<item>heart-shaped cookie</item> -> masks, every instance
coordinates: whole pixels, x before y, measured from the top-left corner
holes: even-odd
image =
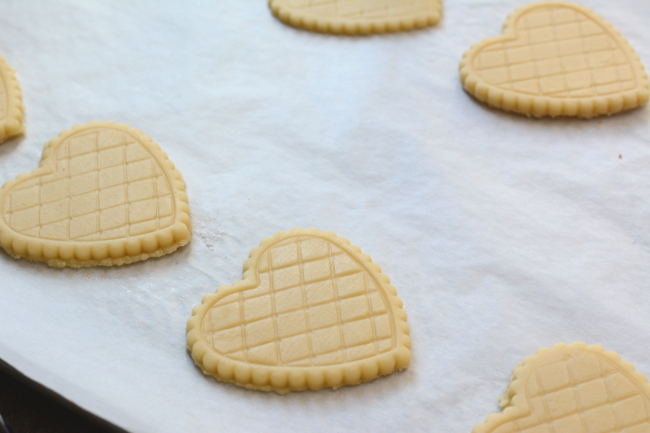
[[[439,22],[441,13],[441,0],[281,0],[269,0],[269,5],[274,15],[284,22],[290,25],[320,32],[358,34],[380,33],[414,29],[434,25]]]
[[[541,349],[534,355],[527,358],[515,368],[512,380],[501,402],[502,413],[490,415],[485,422],[474,427],[473,433],[650,433],[650,387],[644,375],[634,371],[632,364],[623,361],[615,352],[605,352],[603,347],[576,342],[570,345],[560,343],[551,348]]]
[[[0,57],[0,144],[10,138],[19,135],[23,133],[23,111],[22,98],[19,85],[14,72],[2,57]]]
[[[160,147],[138,130],[111,122],[92,122],[63,132],[45,146],[40,166],[29,174],[23,174],[5,184],[0,191],[0,244],[12,257],[45,263],[57,267],[79,267],[120,265],[170,253],[189,242],[190,238],[189,206],[182,177]]]
[[[461,80],[467,92],[491,106],[531,116],[574,116],[586,118],[629,110],[647,103],[649,96],[649,85],[647,75],[639,59],[624,37],[601,17],[584,7],[559,1],[544,1],[519,8],[508,17],[502,36],[487,39],[471,47],[464,55],[460,65]]]
[[[308,389],[336,388],[368,381],[407,367],[410,361],[410,341],[406,315],[394,288],[378,266],[356,246],[330,232],[315,230],[294,229],[263,240],[258,248],[253,249],[244,265],[243,279],[232,286],[220,286],[215,293],[205,296],[201,304],[195,307],[187,325],[187,345],[195,362],[205,373],[246,388],[283,393]]]

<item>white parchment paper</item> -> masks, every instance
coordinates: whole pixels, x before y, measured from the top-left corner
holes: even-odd
[[[192,243],[172,255],[115,269],[58,270],[0,255],[0,358],[74,403],[132,432],[297,431],[324,432],[467,432],[494,410],[516,364],[542,347],[580,340],[616,351],[640,371],[650,375],[650,109],[594,120],[535,120],[486,108],[463,92],[457,70],[462,53],[474,42],[499,34],[506,16],[528,0],[446,0],[441,25],[421,31],[358,38],[323,35],[288,28],[271,16],[264,0],[174,1],[148,0],[0,0],[0,54],[17,70],[26,109],[27,135],[0,145],[0,182],[36,168],[44,143],[75,124],[108,119],[141,129],[161,145],[186,178],[194,226]],[[317,227],[350,239],[383,268],[403,299],[412,331],[413,360],[409,370],[357,387],[282,396],[238,389],[202,375],[185,350],[185,325],[193,306],[216,287],[240,279],[242,263],[263,238],[294,227]],[[650,2],[643,0],[581,0],[620,30],[650,67]]]

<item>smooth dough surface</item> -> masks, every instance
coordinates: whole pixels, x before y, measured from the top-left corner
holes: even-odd
[[[13,69],[8,65],[4,59],[0,56],[0,144],[8,139],[21,134],[24,132],[23,117],[23,109],[21,91]]]
[[[573,3],[544,1],[519,8],[508,17],[502,36],[487,39],[471,47],[464,55],[460,65],[461,80],[467,92],[491,106],[531,116],[574,116],[586,118],[602,115],[608,115],[635,108],[646,103],[649,97],[649,87],[647,75],[639,59],[624,37],[607,22],[589,9]]]
[[[120,265],[167,254],[190,241],[189,207],[182,177],[158,145],[138,130],[111,122],[92,122],[63,132],[45,146],[40,166],[29,174],[23,174],[5,184],[0,191],[0,244],[12,257],[45,263],[57,267],[79,267]]]
[[[252,250],[249,259],[245,262],[243,279],[232,286],[221,286],[195,307],[187,326],[187,344],[193,358],[204,373],[215,376],[219,380],[247,388],[283,393],[308,389],[315,390],[359,384],[407,367],[410,361],[410,341],[405,312],[394,288],[378,266],[357,247],[332,233],[311,229],[294,229],[263,240],[258,248]]]
[[[551,348],[541,349],[534,355],[527,358],[515,368],[512,380],[501,402],[502,413],[490,415],[485,422],[474,427],[474,433],[650,433],[650,387],[644,375],[635,371],[630,363],[622,361],[619,355],[613,352],[607,352],[599,346],[577,342],[570,345],[560,343]]]
[[[437,24],[440,20],[442,0],[269,0],[269,5],[274,15],[287,24],[309,30],[333,33],[359,34],[380,33],[421,28]]]

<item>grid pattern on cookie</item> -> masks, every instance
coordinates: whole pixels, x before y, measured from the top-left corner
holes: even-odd
[[[170,184],[158,162],[147,148],[130,135],[120,130],[108,128],[96,128],[72,135],[56,148],[56,169],[54,173],[39,176],[19,183],[6,194],[2,203],[3,218],[13,230],[24,235],[54,240],[94,241],[121,238],[149,233],[169,226],[173,223],[174,205]]]
[[[535,8],[520,16],[516,24],[516,40],[489,44],[473,58],[473,68],[487,83],[509,90],[539,96],[574,98],[605,96],[635,89],[638,77],[632,62],[619,44],[603,26],[583,13],[569,6],[554,5]]]
[[[202,327],[203,335],[216,351],[231,358],[255,364],[295,366],[325,366],[368,358],[392,350],[395,344],[395,332],[388,300],[373,277],[349,254],[325,239],[308,236],[298,236],[275,244],[261,256],[258,265],[260,283],[258,287],[229,295],[218,302],[204,316]]]
[[[650,433],[650,398],[631,377],[602,355],[586,351],[582,351],[572,355],[568,359],[539,367],[529,378],[526,391],[532,414],[524,418],[509,422],[494,430],[493,433],[536,433],[540,432],[559,433]]]
[[[295,10],[299,10],[312,16],[336,18],[355,19],[387,19],[413,15],[424,13],[430,13],[436,10],[437,0],[285,0],[281,2],[282,6]]]

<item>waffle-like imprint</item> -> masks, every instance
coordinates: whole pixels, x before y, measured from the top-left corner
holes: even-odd
[[[635,371],[631,364],[622,360],[615,352],[607,352],[599,346],[577,342],[570,345],[560,343],[551,348],[541,349],[534,355],[527,358],[515,368],[511,382],[500,401],[502,412],[490,415],[484,423],[475,426],[473,433],[650,433],[650,387],[645,376]]]
[[[559,1],[544,1],[519,8],[507,18],[502,36],[487,39],[471,47],[464,55],[460,65],[461,80],[467,92],[491,106],[531,116],[574,116],[586,118],[629,110],[646,103],[650,95],[647,75],[639,59],[625,38],[607,22],[588,8]]]
[[[19,175],[15,180],[7,182],[0,190],[0,244],[11,256],[37,262],[44,262],[53,267],[79,267],[120,265],[170,253],[189,242],[190,238],[189,206],[182,177],[160,147],[138,130],[111,122],[92,122],[64,131],[45,146],[40,166],[30,173]]]
[[[0,144],[10,138],[24,133],[23,118],[23,109],[21,91],[13,69],[8,65],[4,59],[0,56]]]
[[[187,325],[187,345],[195,362],[206,374],[213,375],[219,380],[247,388],[284,393],[308,389],[315,390],[359,384],[407,367],[410,361],[410,342],[406,315],[394,288],[378,266],[356,246],[330,232],[324,232],[314,229],[294,229],[263,240],[258,248],[253,249],[244,265],[243,279],[232,286],[220,286],[215,293],[205,296],[201,304],[195,307]]]
[[[425,27],[437,24],[440,20],[442,0],[269,0],[269,5],[274,15],[287,24],[305,29],[327,33],[363,34],[391,32]]]

